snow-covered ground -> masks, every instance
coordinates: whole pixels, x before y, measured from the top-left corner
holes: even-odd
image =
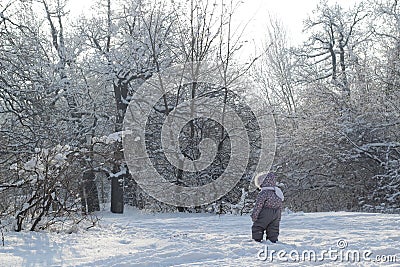
[[[76,233],[37,233],[27,232],[19,233],[5,232],[5,246],[0,248],[0,266],[288,266],[305,266],[309,265],[326,266],[400,266],[400,215],[340,212],[318,213],[286,213],[282,216],[280,243],[272,244],[268,242],[258,243],[250,241],[250,232],[251,222],[249,216],[194,214],[147,214],[127,208],[125,214],[119,215],[101,211],[98,215],[101,219],[99,226],[86,230],[80,230]],[[300,258],[303,256],[311,258],[311,260]],[[395,257],[397,262],[389,262]],[[383,259],[385,264],[376,260]]]

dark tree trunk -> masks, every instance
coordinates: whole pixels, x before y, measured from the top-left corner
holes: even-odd
[[[124,157],[122,147],[122,142],[118,142],[114,154],[114,160],[113,173],[120,173],[119,175],[111,178],[111,212],[116,213],[123,213],[124,209],[124,200],[123,196],[124,192],[123,187],[124,181],[127,175],[128,171],[124,174],[121,170],[122,168],[126,168],[126,164],[124,162]],[[114,91],[116,103],[117,110],[116,111],[116,119],[115,132],[121,132],[123,127],[123,122],[127,107],[126,101],[128,94],[128,82],[124,80],[126,77],[122,78],[124,79],[119,79],[114,85]]]
[[[114,151],[115,161],[113,171],[113,173],[120,173],[118,175],[111,177],[111,213],[123,213],[124,209],[124,193],[123,186],[128,172],[125,164],[123,161],[122,143],[117,143],[117,148],[115,152]],[[122,168],[126,168],[126,172],[121,172]]]
[[[129,83],[133,80],[141,79],[144,80],[151,77],[149,69],[143,69],[143,71],[133,75],[131,72],[123,72],[119,73],[113,85],[115,101],[116,101],[116,117],[115,132],[121,132],[123,129],[123,124],[124,118],[129,102]],[[117,176],[111,178],[111,212],[116,213],[123,213],[124,207],[124,183],[130,179],[129,171],[126,165],[123,152],[122,142],[118,142],[114,154],[114,162],[113,173],[121,173]],[[122,168],[126,170],[125,172],[121,172]]]
[[[111,180],[111,212],[114,213],[123,213],[124,209],[123,196],[123,183],[122,181],[124,178],[120,176],[118,177],[112,177]]]
[[[124,162],[124,157],[122,149],[122,143],[118,141],[116,150],[114,153],[115,160],[113,169],[113,173],[120,173],[118,175],[111,177],[111,212],[116,213],[123,213],[124,209],[124,181],[127,180],[128,170],[126,165]],[[125,168],[126,169],[125,173],[120,171]]]

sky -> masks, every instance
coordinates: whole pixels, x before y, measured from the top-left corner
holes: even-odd
[[[269,16],[276,18],[281,21],[286,29],[287,35],[290,43],[294,45],[299,44],[304,40],[304,35],[302,34],[303,22],[316,7],[320,0],[242,0],[241,5],[236,15],[236,23],[241,24],[248,23],[246,30],[246,39],[249,41],[259,45],[262,39],[265,35],[265,29]],[[72,14],[77,16],[86,10],[88,10],[90,6],[95,0],[69,0],[69,7]],[[338,3],[345,8],[353,6],[361,0],[329,0],[330,4]],[[187,0],[174,0],[177,1],[189,1]]]
[[[317,6],[320,0],[244,0],[243,7],[243,16],[252,19],[251,26],[254,32],[254,37],[258,38],[265,34],[265,28],[269,16],[276,18],[281,21],[285,27],[288,34],[289,41],[296,43],[300,42],[304,37],[302,33],[303,27],[303,22],[312,12]],[[329,0],[332,4],[337,3],[346,8],[353,6],[360,0]]]

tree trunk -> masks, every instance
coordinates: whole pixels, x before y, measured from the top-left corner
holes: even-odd
[[[116,213],[123,213],[124,208],[123,189],[123,184],[128,172],[124,159],[123,151],[122,142],[118,142],[114,154],[114,160],[113,173],[120,173],[118,175],[111,177],[111,212]],[[127,107],[126,101],[128,94],[128,81],[125,81],[126,77],[121,78],[123,79],[118,79],[114,84],[114,91],[116,103],[116,117],[115,132],[121,132],[123,127],[123,122]],[[122,168],[126,168],[126,172],[121,172]]]
[[[119,173],[111,178],[111,213],[123,213],[124,209],[124,192],[123,187],[125,179],[127,178],[128,170],[124,162],[124,158],[122,148],[122,143],[118,141],[116,149],[114,153],[115,160],[113,169],[113,173]],[[126,171],[122,171],[124,168]]]
[[[111,212],[114,213],[123,213],[124,209],[123,196],[123,185],[122,181],[124,178],[120,176],[121,177],[112,177],[111,182]]]

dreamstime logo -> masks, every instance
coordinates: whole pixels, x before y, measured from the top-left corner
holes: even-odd
[[[348,249],[348,242],[342,238],[336,242],[336,247],[318,251],[310,249],[300,251],[296,249],[288,251],[284,249],[279,250],[271,249],[266,245],[258,251],[257,256],[258,260],[271,262],[275,261],[282,262],[307,262],[305,261],[314,262],[330,261],[339,262],[373,262],[378,263],[393,262],[397,261],[397,255],[377,255],[373,256],[372,250],[356,250]]]
[[[275,152],[275,124],[271,111],[257,89],[249,80],[234,73],[226,73],[222,67],[215,64],[202,62],[193,62],[171,67],[160,73],[155,74],[134,92],[124,117],[123,142],[124,156],[131,173],[138,185],[148,194],[161,202],[182,207],[192,207],[208,204],[220,198],[233,189],[240,179],[252,172],[266,171],[270,169]],[[184,174],[188,177],[209,177],[206,184],[198,184],[182,181]],[[215,177],[215,166],[223,166],[223,171]],[[200,137],[193,132],[195,127],[202,130]],[[187,151],[187,147],[195,148],[196,152]],[[208,122],[208,131],[204,128]],[[216,163],[217,157],[221,163]]]

